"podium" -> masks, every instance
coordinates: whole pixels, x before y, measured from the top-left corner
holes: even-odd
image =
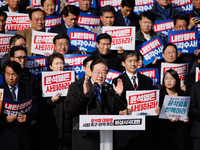
[[[140,116],[122,115],[80,115],[79,118],[79,130],[99,130],[100,132],[100,150],[113,150],[113,130],[145,130],[145,116]]]

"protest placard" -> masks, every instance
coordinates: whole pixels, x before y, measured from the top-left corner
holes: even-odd
[[[151,63],[155,60],[155,56],[156,58],[157,56],[158,60],[163,59],[162,52],[162,51],[164,47],[164,45],[160,37],[156,37],[152,39],[142,43],[142,44],[137,46],[135,49],[135,50],[139,50],[140,52],[143,56],[143,62],[146,66],[147,65]]]
[[[7,17],[6,21],[6,25],[5,30],[6,34],[16,34],[17,32],[18,31],[23,30],[29,28],[30,28],[31,24],[30,26],[29,19],[29,15],[27,14],[22,13],[18,13],[6,12],[8,17]]]
[[[101,12],[101,8],[107,5],[110,5],[114,7],[116,12],[118,10],[120,9],[121,1],[123,0],[98,0],[99,12]]]
[[[128,102],[128,108],[130,108],[132,110],[131,115],[158,115],[155,113],[155,109],[159,106],[159,90],[142,90],[140,91],[126,91],[126,98]]]
[[[45,21],[45,30],[46,32],[50,32],[50,31],[53,27],[58,26],[62,24],[63,20],[61,15],[57,15],[53,16],[46,16]]]
[[[34,74],[37,80],[37,81],[41,81],[41,75],[43,71],[47,71],[49,69],[48,60],[49,57],[43,56],[28,56],[27,59],[26,64],[26,68],[28,68],[31,73]]]
[[[198,40],[199,42],[199,36],[197,31],[194,31],[189,30],[185,31],[169,31],[168,36],[168,43],[172,43],[176,45],[179,52],[180,51],[182,53],[194,53],[195,50],[199,49],[199,45]]]
[[[45,53],[47,53],[52,54],[55,48],[54,49],[53,38],[58,34],[54,33],[49,33],[37,31],[32,31],[32,40],[31,49],[31,53],[33,53],[41,55],[45,55]]]
[[[3,104],[3,95],[4,89],[0,89],[0,115],[1,113],[1,112]]]
[[[109,69],[109,71],[106,77],[105,83],[106,82],[110,84],[112,84],[112,80],[121,75],[122,73],[123,72],[114,71],[116,70]]]
[[[6,5],[6,4],[5,0],[0,0],[0,8]]]
[[[79,15],[77,22],[77,26],[78,25],[85,28],[86,29],[90,31],[95,28],[97,28],[100,24],[101,20],[100,22],[100,17],[95,15],[89,14],[83,12],[82,11]]]
[[[175,96],[165,95],[164,101],[162,107],[159,117],[159,118],[168,119],[174,119],[175,117],[179,117],[179,120],[184,121],[184,119],[188,116],[190,101],[190,96]]]
[[[66,0],[66,3],[67,1],[70,5],[74,5],[78,7],[79,7],[78,0]],[[93,8],[97,8],[96,1],[97,0],[92,0],[91,7]]]
[[[97,49],[96,42],[97,34],[83,29],[68,28],[67,32],[67,36],[68,35],[70,39],[70,43],[69,48],[71,50],[77,50],[79,48],[80,51],[92,52],[96,50]]]
[[[71,83],[75,81],[75,79],[74,72],[72,71],[44,71],[46,72],[42,72],[42,96],[45,97],[51,97],[58,93],[62,95],[60,96],[66,96],[68,91],[68,89]]]
[[[35,101],[36,97],[32,97],[26,100],[14,101],[8,99],[4,97],[3,98],[3,112],[4,114],[16,116],[27,113],[28,112],[31,110]]]
[[[199,67],[196,67],[195,82],[196,82],[200,80],[200,76]]]
[[[154,88],[156,88],[156,85],[159,84],[159,75],[158,68],[141,68],[137,69],[137,71],[138,72],[151,78],[153,85]]]
[[[135,2],[134,13],[139,14],[137,13],[141,14],[139,13],[146,11],[151,10],[153,6],[156,1],[157,0],[135,0]]]
[[[174,20],[172,19],[168,19],[170,20],[156,20],[153,27],[154,32],[158,33],[160,35],[164,38],[166,39],[168,36],[168,32],[173,30],[174,28]]]
[[[170,0],[170,3],[172,7],[173,7],[180,12],[181,16],[182,15],[189,13],[193,10],[193,5],[192,0]]]
[[[79,54],[64,54],[66,55],[62,55],[64,56],[65,64],[65,70],[70,71],[74,71],[76,76],[76,77],[80,79],[81,78],[85,75],[85,72],[83,70],[83,63],[84,59],[85,59],[89,56],[91,56],[91,54],[85,54],[87,55]]]
[[[29,6],[33,6],[35,8],[41,8],[41,0],[29,0]],[[60,0],[56,0],[55,12],[58,14],[60,14]]]
[[[166,71],[170,69],[171,69],[175,70],[178,74],[180,79],[181,86],[184,84],[185,80],[185,76],[188,74],[189,64],[187,63],[178,64],[174,63],[161,63],[161,71],[160,76],[161,74],[160,83],[162,83],[163,77],[163,76],[165,72]]]
[[[118,26],[120,27],[107,26],[103,26],[102,29],[102,33],[106,33],[110,35],[112,38],[112,42],[111,49],[114,50],[119,50],[119,46],[122,46],[124,50],[135,50],[135,27],[122,27]]]
[[[10,43],[9,45],[10,39],[11,37],[15,35],[7,34],[0,34],[0,58],[2,58],[4,54],[8,53],[10,50]]]

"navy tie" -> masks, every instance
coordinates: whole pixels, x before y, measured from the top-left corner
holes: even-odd
[[[16,89],[15,85],[14,88],[12,85],[11,89],[11,93],[14,101],[18,101],[16,99],[15,89]]]
[[[97,96],[100,103],[101,101],[101,95],[100,90],[100,86],[98,86],[97,89]]]

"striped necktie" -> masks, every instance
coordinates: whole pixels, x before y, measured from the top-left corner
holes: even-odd
[[[14,101],[18,101],[16,99],[15,89],[17,88],[14,86],[13,86],[11,88],[11,94],[13,98]]]
[[[132,76],[133,83],[133,87],[135,91],[137,88],[136,80],[136,76]]]

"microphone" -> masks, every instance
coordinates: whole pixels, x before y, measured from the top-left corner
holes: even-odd
[[[97,92],[97,88],[99,87],[99,84],[96,82],[94,82],[93,86],[94,90],[94,94],[98,93]]]
[[[119,96],[116,91],[115,91],[111,85],[105,82],[101,85],[103,86],[110,91],[110,92],[118,97],[119,97]]]

